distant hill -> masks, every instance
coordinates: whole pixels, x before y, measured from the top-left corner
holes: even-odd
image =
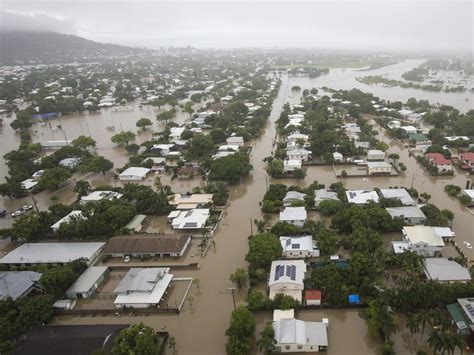
[[[80,61],[88,61],[101,58],[114,57],[122,57],[139,53],[144,51],[143,49],[127,47],[113,44],[108,44],[100,43],[89,40],[73,35],[69,35],[52,32],[0,32],[0,63],[4,65],[36,63],[54,63]]]

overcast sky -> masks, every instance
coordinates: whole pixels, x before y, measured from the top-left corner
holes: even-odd
[[[245,47],[281,48],[296,47],[339,49],[425,50],[441,50],[472,51],[474,26],[473,21],[474,1],[427,1],[423,0],[333,1],[234,1],[230,0],[210,1],[189,0],[185,1],[105,0],[0,0],[0,28],[7,29],[47,30],[78,35],[96,41],[156,48],[163,46],[192,46],[200,48]]]

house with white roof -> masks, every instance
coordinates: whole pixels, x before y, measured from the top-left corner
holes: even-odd
[[[463,282],[463,283],[471,281],[471,276],[469,270],[457,263],[446,258],[428,258],[424,260],[424,272],[427,279],[436,281],[449,283],[454,282]]]
[[[70,169],[72,169],[79,165],[82,159],[73,157],[71,158],[66,158],[61,160],[58,164],[60,166]]]
[[[401,126],[401,122],[397,120],[394,120],[390,121],[387,125],[390,129],[394,129],[402,127]]]
[[[60,227],[63,223],[67,223],[80,219],[85,219],[85,217],[82,212],[81,210],[73,210],[67,215],[52,225],[51,227],[54,232],[56,232]]]
[[[168,196],[168,200],[169,204],[174,205],[177,210],[186,210],[193,209],[204,206],[208,204],[212,204],[213,200],[213,194],[196,194],[186,195],[178,193],[169,197]]]
[[[218,159],[232,155],[236,154],[236,152],[234,151],[230,151],[231,150],[227,151],[218,151],[216,154],[212,155],[212,159],[214,160]]]
[[[283,199],[283,206],[287,207],[291,206],[294,202],[301,201],[305,202],[304,201],[306,194],[298,192],[299,191],[288,191]]]
[[[302,293],[304,289],[304,280],[306,272],[306,263],[302,260],[276,260],[272,262],[271,267],[270,276],[268,281],[269,293],[269,298],[272,299],[278,294],[283,294],[291,297],[301,303],[302,301]]]
[[[238,145],[222,145],[218,147],[218,152],[223,151],[227,151],[238,152],[240,148],[239,147]]]
[[[327,350],[328,346],[327,324],[323,322],[311,322],[299,320],[292,318],[294,319],[280,319],[272,323],[273,328],[275,333],[274,338],[276,342],[274,351],[283,353],[290,352],[294,353],[297,352],[322,352]]]
[[[299,148],[301,149],[291,149],[287,150],[286,155],[288,160],[298,160],[307,161],[310,155],[311,155],[311,151],[305,149]]]
[[[170,133],[169,138],[172,139],[179,139],[181,138],[181,134],[185,131],[185,127],[173,127],[170,129]]]
[[[348,190],[350,191],[346,191],[346,196],[349,203],[355,203],[353,204],[363,205],[372,202],[378,203],[379,201],[379,197],[376,191],[370,190]]]
[[[244,140],[242,136],[232,136],[228,138],[227,139],[226,141],[227,145],[232,145],[240,147],[244,145]]]
[[[333,152],[333,158],[335,162],[342,162],[343,160],[343,155],[341,153],[337,152]]]
[[[319,257],[320,254],[318,249],[316,248],[316,244],[311,235],[307,235],[303,236],[284,236],[280,237],[280,242],[282,246],[283,251],[282,256],[287,259],[302,259],[314,257]]]
[[[0,264],[13,265],[34,265],[45,264],[50,265],[61,264],[65,264],[78,259],[84,258],[88,264],[94,262],[105,245],[105,242],[68,242],[66,243],[25,243],[10,252],[0,259]]]
[[[279,215],[279,220],[283,222],[287,222],[294,225],[298,227],[303,227],[306,221],[307,217],[307,212],[305,208],[306,207],[285,207],[285,208]]]
[[[287,142],[295,142],[302,141],[304,145],[308,144],[309,142],[309,137],[308,135],[297,132],[294,132],[287,137]]]
[[[23,189],[28,190],[28,191],[34,188],[38,183],[38,181],[34,179],[30,178],[31,179],[27,179],[21,182]]]
[[[169,274],[170,268],[131,268],[119,284],[114,291],[117,295],[114,303],[117,308],[146,308],[158,306],[161,300],[167,291],[173,278],[173,274]]]
[[[119,176],[119,180],[124,181],[134,181],[143,180],[151,170],[151,169],[146,168],[142,167],[130,167],[123,171]]]
[[[210,209],[198,209],[182,210],[176,210],[171,212],[168,216],[168,220],[171,220],[171,224],[173,229],[181,230],[196,229],[201,229],[205,227],[206,223],[210,216]]]
[[[83,272],[79,277],[69,288],[66,292],[66,296],[70,299],[83,299],[92,297],[92,296],[100,285],[101,285],[107,276],[109,271],[107,266],[91,266]]]
[[[404,241],[407,242],[410,249],[420,255],[426,257],[432,257],[441,252],[442,248],[446,245],[445,244],[442,237],[436,233],[433,227],[427,226],[408,226],[403,228],[402,233],[403,233]]]
[[[463,195],[468,197],[469,199],[470,197],[470,202],[466,205],[469,206],[474,206],[474,189],[466,189],[464,190],[463,191]]]
[[[171,150],[175,145],[174,143],[169,143],[171,144],[156,144],[152,146],[151,151],[154,151],[158,153],[164,157],[168,156]]]
[[[405,131],[405,133],[409,135],[412,134],[416,134],[417,132],[417,128],[413,126],[402,126],[398,128],[403,129],[401,130]]]
[[[288,160],[290,159],[285,159],[284,162],[284,169],[283,167],[284,172],[291,172],[297,170],[301,170],[302,168],[302,160],[300,159],[294,159]]]
[[[405,224],[410,225],[423,225],[427,218],[423,212],[419,207],[415,206],[404,206],[400,207],[388,207],[384,209],[389,213],[392,218],[403,218]]]
[[[339,200],[338,196],[336,192],[327,190],[325,189],[318,189],[320,190],[315,190],[315,196],[314,200],[315,202],[315,206],[317,209],[322,201],[331,200]]]
[[[369,161],[365,164],[367,164],[367,171],[369,175],[371,175],[390,174],[391,172],[392,166],[389,164],[385,162],[381,161]]]
[[[381,150],[377,150],[373,149],[367,151],[367,160],[371,161],[375,161],[379,160],[383,161],[385,158],[385,152]]]
[[[96,202],[98,201],[105,200],[120,199],[123,195],[123,194],[113,191],[94,191],[89,194],[90,195],[82,196],[80,200],[80,204],[85,204],[91,202]]]
[[[404,206],[415,206],[416,202],[414,200],[410,195],[406,189],[402,188],[396,188],[392,189],[380,189],[381,198],[382,197],[388,200],[397,200],[401,202]]]

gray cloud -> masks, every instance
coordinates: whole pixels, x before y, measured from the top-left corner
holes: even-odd
[[[129,45],[144,45],[152,47],[168,46],[225,47],[293,47],[396,50],[400,49],[421,50],[454,50],[473,51],[473,3],[469,1],[356,1],[198,1],[147,1],[117,0],[99,1],[85,0],[79,1],[55,0],[4,0],[4,9],[21,13],[48,13],[53,28],[60,32],[76,33],[90,39]],[[39,26],[46,26],[47,18],[35,16]]]
[[[71,34],[76,32],[74,25],[70,20],[65,20],[60,18],[37,12],[24,13],[9,11],[2,11],[1,14],[0,29],[4,31],[13,31],[17,30],[28,31],[52,31]]]

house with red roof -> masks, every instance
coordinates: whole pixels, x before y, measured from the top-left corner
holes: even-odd
[[[437,167],[439,172],[443,172],[452,171],[453,169],[453,162],[449,159],[445,158],[442,153],[425,153],[425,158],[433,165]]]
[[[321,305],[322,297],[322,292],[319,290],[305,290],[304,297],[306,305]]]
[[[467,152],[459,154],[459,163],[461,168],[465,170],[474,170],[474,152]]]

